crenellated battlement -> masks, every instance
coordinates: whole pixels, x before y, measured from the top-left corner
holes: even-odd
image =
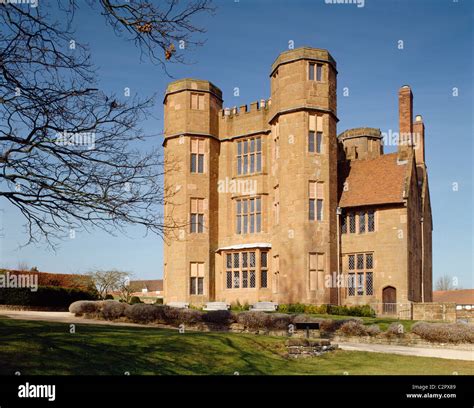
[[[219,118],[232,119],[237,118],[245,114],[253,113],[257,112],[261,114],[267,112],[271,105],[271,98],[267,99],[268,100],[262,99],[259,101],[253,101],[250,105],[244,104],[246,105],[240,105],[239,107],[235,106],[231,108],[227,107],[219,111]]]

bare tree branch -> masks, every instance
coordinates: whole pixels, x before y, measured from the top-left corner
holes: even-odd
[[[25,219],[29,243],[45,240],[52,247],[72,231],[99,228],[112,234],[122,231],[129,224],[143,226],[145,230],[163,236],[178,226],[171,217],[165,218],[162,212],[164,202],[174,194],[163,183],[164,171],[179,171],[179,163],[165,163],[160,151],[158,135],[146,135],[140,125],[154,105],[155,96],[122,98],[106,94],[98,89],[96,81],[97,73],[93,66],[87,47],[70,41],[73,36],[72,23],[78,2],[70,0],[66,3],[60,2],[66,18],[52,22],[45,5],[34,9],[12,4],[0,4],[0,198],[15,206]],[[177,1],[168,2],[163,10],[142,1],[131,1],[125,4],[107,0],[101,0],[102,13],[115,30],[126,29],[142,52],[147,52],[152,61],[158,61],[164,66],[166,60],[156,54],[159,47],[164,53],[177,41],[183,40],[195,45],[189,38],[189,34],[203,31],[192,26],[190,19],[196,13],[210,10],[209,0],[199,0],[179,9]],[[182,55],[176,52],[170,58],[177,62],[182,62]],[[143,24],[151,24],[150,28],[144,29]]]

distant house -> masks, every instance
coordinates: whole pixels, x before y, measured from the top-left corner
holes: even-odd
[[[456,303],[456,310],[474,310],[474,289],[458,289],[460,290],[433,291],[433,302],[446,303]]]
[[[143,301],[156,299],[163,297],[163,280],[133,280],[129,282],[133,291],[131,296],[136,296],[140,297]]]

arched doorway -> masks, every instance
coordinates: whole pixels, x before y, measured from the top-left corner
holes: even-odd
[[[396,288],[391,286],[386,286],[388,287],[383,288],[382,295],[383,309],[383,313],[386,314],[395,314],[396,312],[397,301],[396,298]]]

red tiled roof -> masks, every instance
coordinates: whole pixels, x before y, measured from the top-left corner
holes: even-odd
[[[135,281],[130,281],[130,285],[134,290],[139,291],[146,288],[149,291],[162,291],[163,289],[163,280],[133,280]]]
[[[374,159],[348,161],[339,164],[339,207],[352,207],[370,205],[383,204],[404,203],[403,199],[406,175],[407,175],[407,162],[398,162],[398,154],[396,153],[382,155]]]
[[[442,302],[455,303],[461,305],[474,305],[474,289],[458,289],[460,290],[437,291],[433,291],[433,302]]]

